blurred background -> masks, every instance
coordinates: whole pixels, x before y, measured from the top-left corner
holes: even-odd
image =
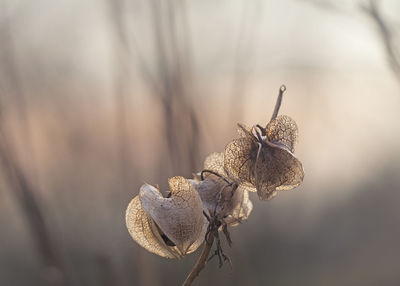
[[[193,285],[398,285],[400,257],[400,175],[400,1],[340,1],[314,0],[250,1],[120,0],[88,1],[66,0],[0,0],[0,285],[180,285],[199,256],[199,251],[178,261],[161,258],[142,249],[130,238],[124,223],[125,208],[145,181],[166,190],[168,177],[178,175],[189,177],[201,169],[206,154],[223,150],[225,145],[236,136],[236,122],[265,125],[271,116],[280,85],[285,84],[287,88],[280,112],[296,119],[300,134],[296,155],[302,160],[306,174],[304,183],[293,191],[281,193],[271,202],[261,202],[253,195],[254,210],[248,220],[230,231],[234,247],[224,249],[234,262],[232,270],[226,265],[219,270],[217,259],[212,260]]]

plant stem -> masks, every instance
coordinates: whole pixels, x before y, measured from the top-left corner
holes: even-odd
[[[281,105],[283,94],[286,90],[286,86],[284,85],[282,85],[279,90],[279,94],[277,99],[273,114],[271,118],[271,121],[275,119],[277,116]]]
[[[201,255],[191,271],[182,285],[183,286],[187,286],[191,285],[195,278],[196,278],[206,265],[209,254],[214,241],[214,232],[210,232],[210,234],[207,239],[203,249]]]

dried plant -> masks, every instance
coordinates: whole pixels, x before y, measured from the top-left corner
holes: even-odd
[[[180,258],[187,254],[196,250],[203,241],[207,223],[203,213],[202,202],[199,195],[189,181],[182,177],[174,177],[169,179],[170,192],[166,198],[163,197],[158,188],[146,184],[141,187],[139,195],[134,198],[129,205],[126,214],[126,223],[131,236],[143,247],[149,251],[166,258]]]
[[[224,159],[224,153],[211,153],[205,160],[204,165],[204,169],[200,175],[200,181],[197,175],[191,182],[195,187],[199,194],[203,203],[204,208],[207,214],[211,217],[216,217],[225,224],[231,226],[236,226],[242,221],[248,218],[253,207],[252,203],[249,199],[249,195],[247,190],[238,186],[238,184],[233,181],[229,181],[230,179],[225,172],[223,167]]]
[[[257,191],[260,200],[271,200],[279,190],[290,190],[300,185],[304,177],[304,173],[301,162],[294,156],[295,145],[298,137],[298,129],[294,120],[287,116],[278,116],[283,94],[286,88],[281,86],[277,102],[271,119],[265,128],[259,125],[247,128],[238,123],[240,137],[227,144],[223,153],[212,153],[205,159],[203,171],[194,175],[194,179],[186,179],[182,177],[174,177],[169,179],[170,192],[164,198],[158,188],[146,184],[141,187],[139,194],[130,203],[126,212],[126,223],[130,234],[137,243],[149,251],[166,258],[180,258],[193,252],[205,241],[202,254],[183,284],[190,285],[211,258],[218,257],[220,268],[226,260],[231,265],[231,260],[223,251],[219,234],[222,230],[230,247],[232,243],[228,227],[236,226],[248,218],[254,206],[249,198],[249,191]],[[216,240],[216,251],[209,257],[214,240]]]
[[[256,190],[258,195],[261,200],[269,200],[273,198],[279,190],[290,190],[300,185],[303,180],[304,174],[302,163],[293,155],[298,135],[298,129],[294,120],[287,116],[277,116],[285,87],[282,85],[274,113],[270,121],[265,128],[259,125],[254,126],[250,129],[238,124],[241,137],[232,141],[226,146],[224,156],[224,165],[226,173],[236,181],[249,190]]]

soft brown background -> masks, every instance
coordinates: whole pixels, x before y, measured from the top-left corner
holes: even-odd
[[[293,191],[281,193],[271,202],[261,202],[253,195],[254,210],[248,221],[231,231],[234,247],[225,249],[234,262],[232,271],[227,265],[218,270],[217,260],[211,262],[196,281],[195,285],[395,285],[399,284],[400,242],[400,154],[398,150],[400,142],[400,84],[399,49],[400,5],[398,1],[378,1],[372,14],[365,11],[374,7],[369,1],[307,1],[303,0],[259,1],[132,1],[0,0],[0,285],[180,285],[198,256],[197,252],[179,261],[160,258],[140,248],[129,236],[124,223],[125,208],[144,182],[158,184],[165,189],[168,177],[176,175],[190,176],[201,169],[203,160],[208,153],[221,150],[235,135],[236,123],[266,124],[271,115],[279,86],[284,83],[287,87],[281,112],[294,118],[299,126],[300,136],[296,154],[302,160],[306,174],[304,183]]]

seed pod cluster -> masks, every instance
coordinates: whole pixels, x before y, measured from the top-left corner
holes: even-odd
[[[146,184],[142,186],[139,193],[130,203],[126,211],[126,223],[129,233],[136,242],[147,250],[160,256],[168,258],[180,258],[196,250],[203,242],[209,230],[211,224],[219,230],[223,228],[225,234],[227,226],[236,226],[248,218],[254,206],[249,198],[249,192],[257,192],[259,200],[271,200],[280,190],[290,190],[300,185],[304,177],[304,171],[301,163],[294,154],[298,136],[298,128],[296,122],[290,117],[285,115],[277,116],[284,90],[281,86],[277,103],[271,121],[264,127],[257,125],[250,128],[238,123],[239,137],[229,142],[222,153],[212,153],[205,159],[203,172],[194,175],[194,179],[188,179],[181,177],[174,177],[169,179],[170,194],[165,198],[157,187]]]

